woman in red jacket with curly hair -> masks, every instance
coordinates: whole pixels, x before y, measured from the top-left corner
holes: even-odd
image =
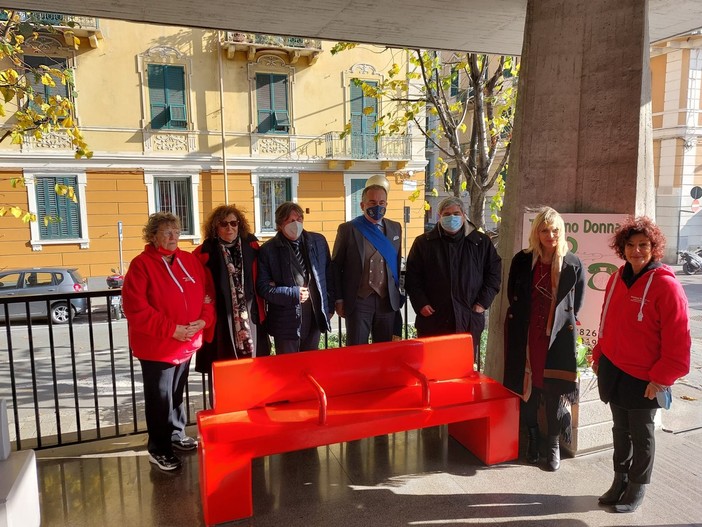
[[[672,269],[660,262],[664,252],[665,239],[659,227],[648,217],[629,218],[616,232],[610,247],[626,262],[610,279],[606,290],[600,325],[599,340],[593,351],[593,368],[598,375],[600,398],[610,405],[613,419],[613,447],[614,480],[609,490],[598,499],[601,504],[614,506],[615,512],[632,512],[638,508],[644,497],[646,485],[650,482],[655,452],[654,420],[657,409],[663,405],[671,384],[689,372],[691,343],[686,296]]]

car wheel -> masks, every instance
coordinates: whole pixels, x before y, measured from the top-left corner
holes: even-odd
[[[67,323],[73,314],[71,309],[69,309],[68,304],[64,302],[59,302],[51,305],[51,318],[53,323],[58,324],[63,324]]]
[[[683,272],[687,275],[693,275],[695,272],[690,266],[687,262],[683,264],[682,268]]]

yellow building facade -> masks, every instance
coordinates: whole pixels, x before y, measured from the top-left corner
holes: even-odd
[[[1,268],[56,265],[77,267],[85,277],[103,276],[119,265],[120,242],[125,265],[144,248],[140,232],[150,212],[172,210],[183,222],[180,248],[191,251],[202,241],[201,223],[213,208],[228,201],[243,209],[257,236],[264,240],[275,234],[274,209],[284,200],[295,200],[305,211],[305,229],[321,232],[332,246],[338,225],[359,215],[360,193],[368,176],[384,173],[391,184],[387,217],[403,222],[408,243],[424,230],[423,192],[414,202],[408,198],[416,189],[424,190],[425,142],[419,131],[408,129],[404,135],[375,137],[375,120],[390,109],[391,101],[368,99],[353,81],[380,82],[392,63],[402,59],[399,70],[407,74],[407,57],[397,50],[390,55],[379,48],[361,46],[336,55],[329,53],[334,43],[307,39],[138,24],[128,22],[82,18],[79,22],[81,43],[77,50],[67,46],[59,34],[47,33],[25,53],[34,64],[60,64],[72,69],[75,78],[77,118],[95,157],[76,161],[67,136],[59,131],[19,146],[0,142],[0,202],[20,206],[37,214],[39,221],[26,224],[7,216],[0,218]],[[52,192],[55,183],[73,185],[79,202],[74,204]],[[54,16],[53,25],[64,28],[72,17]],[[12,187],[11,180],[22,175],[26,186]],[[45,226],[43,216],[60,218]],[[341,136],[349,124],[350,135]],[[4,127],[12,122],[9,112]]]
[[[697,32],[653,44],[651,48],[653,142],[657,222],[663,229],[667,239],[666,262],[677,262],[676,251],[702,247],[702,211],[699,200],[692,197],[702,190],[702,34]]]

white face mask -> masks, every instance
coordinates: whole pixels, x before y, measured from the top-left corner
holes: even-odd
[[[302,233],[303,229],[303,223],[299,221],[294,221],[287,224],[283,227],[283,232],[286,237],[291,240],[294,241],[298,239]]]

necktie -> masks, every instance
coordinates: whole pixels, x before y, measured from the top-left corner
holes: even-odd
[[[300,243],[299,238],[298,240],[291,242],[293,252],[299,265],[303,275],[306,279],[307,275],[307,271],[305,263],[303,256],[301,252]]]

